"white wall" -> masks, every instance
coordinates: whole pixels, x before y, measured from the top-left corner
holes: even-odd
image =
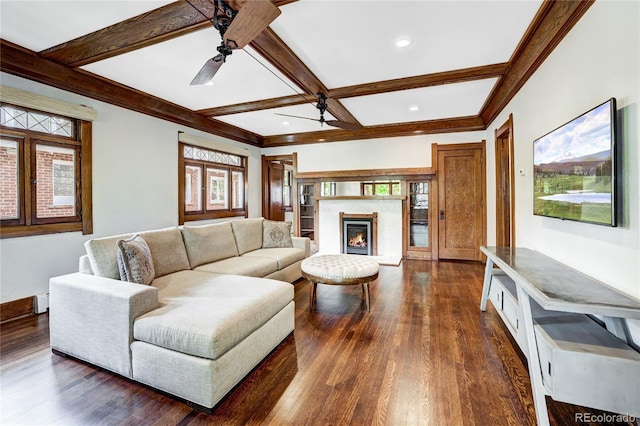
[[[516,221],[516,233],[517,245],[532,248],[559,260],[628,294],[640,298],[640,209],[638,200],[640,187],[638,133],[640,89],[639,83],[640,39],[639,28],[640,2],[597,1],[571,31],[491,125],[487,128],[488,243],[495,244],[495,217],[494,130],[506,122],[509,113],[514,114],[515,170],[525,169],[525,176],[515,175]],[[547,133],[580,114],[612,97],[616,98],[619,112],[623,119],[619,134],[623,145],[623,223],[616,228],[533,216],[533,140]]]
[[[236,146],[248,146],[155,118],[2,73],[2,84],[75,104],[83,104],[97,109],[98,118],[93,124],[93,210],[94,234],[84,236],[79,232],[7,239],[0,240],[0,303],[18,299],[40,293],[48,292],[48,279],[53,276],[78,271],[78,256],[85,253],[83,242],[90,238],[178,225],[177,199],[178,132],[181,131]],[[251,189],[248,200],[250,217],[261,216],[261,167],[260,148],[249,147],[249,185]]]
[[[428,167],[432,165],[431,158],[431,145],[435,143],[442,144],[479,142],[486,138],[485,131],[453,133],[361,140],[320,144],[299,145],[268,148],[263,150],[264,155],[284,155],[298,152],[298,172],[400,168]]]

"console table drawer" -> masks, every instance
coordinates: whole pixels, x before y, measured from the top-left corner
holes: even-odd
[[[497,271],[492,277],[492,283],[489,296],[496,309],[514,338],[525,355],[528,353],[527,348],[526,334],[523,327],[522,313],[518,303],[517,294],[515,284],[511,278]]]
[[[613,412],[640,416],[640,396],[638,378],[640,378],[640,354],[585,315],[557,312],[553,315],[536,318],[534,326],[543,381],[547,393],[555,400],[592,407]]]
[[[492,276],[492,281],[489,293],[489,297],[495,309],[502,312],[503,307],[503,303],[504,291],[496,275]]]

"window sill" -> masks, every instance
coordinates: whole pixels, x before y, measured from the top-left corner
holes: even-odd
[[[248,217],[247,213],[243,210],[238,211],[224,211],[212,213],[198,213],[194,214],[184,213],[184,218],[179,225],[182,225],[187,222],[216,219],[238,217]]]
[[[0,239],[51,234],[82,231],[83,231],[83,224],[80,222],[76,222],[72,223],[48,224],[25,226],[27,225],[4,226],[0,227]]]

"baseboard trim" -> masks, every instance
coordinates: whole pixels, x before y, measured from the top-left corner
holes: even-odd
[[[0,304],[0,323],[27,316],[35,315],[34,312],[34,302],[33,297],[28,297],[26,298],[20,299]]]

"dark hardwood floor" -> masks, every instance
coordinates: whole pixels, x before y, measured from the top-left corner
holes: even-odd
[[[483,314],[479,310],[483,265],[475,263],[405,261],[398,267],[382,266],[378,279],[371,284],[371,312],[362,311],[360,287],[319,286],[315,311],[308,311],[309,283],[303,279],[295,284],[296,310],[295,332],[287,339],[208,415],[193,410],[184,403],[111,373],[78,361],[53,354],[49,349],[48,314],[8,322],[1,326],[0,373],[0,424],[5,425],[38,424],[91,425],[95,424],[186,425],[222,424],[241,425],[535,425],[535,417],[526,363],[492,306]],[[575,421],[577,413],[602,414],[596,410],[564,404],[548,400],[551,425],[594,424],[614,424]]]

